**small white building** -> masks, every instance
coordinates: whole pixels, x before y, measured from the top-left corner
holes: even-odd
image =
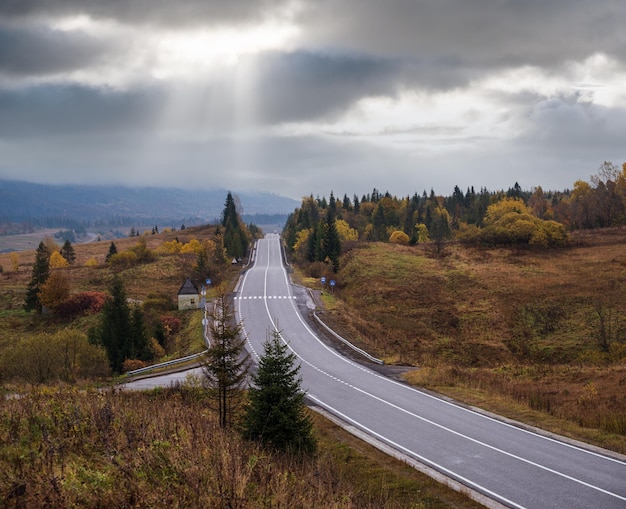
[[[181,310],[198,309],[200,301],[199,294],[198,290],[192,281],[187,277],[179,290],[177,295],[178,297],[178,309]]]

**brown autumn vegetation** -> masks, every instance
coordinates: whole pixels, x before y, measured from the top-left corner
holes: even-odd
[[[35,313],[26,313],[23,309],[26,288],[30,280],[35,256],[34,250],[0,254],[0,266],[4,267],[0,275],[0,360],[5,349],[35,335],[53,334],[69,327],[85,334],[98,323],[99,313],[113,275],[118,273],[123,279],[127,296],[135,302],[142,303],[147,320],[154,322],[158,319],[163,324],[167,339],[164,351],[157,352],[166,359],[200,351],[203,346],[199,315],[175,310],[177,292],[186,277],[193,275],[197,257],[195,253],[173,252],[162,248],[177,239],[182,244],[189,244],[213,236],[216,227],[195,227],[172,232],[124,238],[114,240],[118,253],[142,253],[144,260],[122,266],[105,262],[111,240],[74,245],[76,260],[71,266],[52,270],[52,274],[58,275],[69,284],[70,298],[58,303],[49,315],[40,316]],[[228,280],[236,270],[226,263],[222,275],[213,279],[218,283],[223,279]],[[0,362],[0,383],[3,376]],[[150,330],[153,323],[147,323]]]
[[[405,375],[407,381],[510,416],[622,452],[626,450],[626,229],[613,229],[573,232],[570,248],[553,250],[473,248],[450,242],[440,257],[427,247],[371,243],[355,244],[342,258],[332,309],[323,313],[321,317],[347,339],[389,363],[420,367]]]
[[[0,255],[0,356],[19,366],[23,359],[17,359],[21,352],[40,353],[33,356],[33,370],[46,369],[48,384],[23,385],[15,373],[27,374],[23,369],[0,371],[0,507],[328,507],[347,508],[358,507],[473,508],[479,505],[356,439],[322,417],[312,414],[319,448],[316,457],[298,460],[260,448],[258,444],[245,441],[231,430],[222,431],[205,395],[192,383],[179,388],[132,394],[116,389],[101,392],[89,387],[116,382],[106,376],[106,359],[101,355],[91,356],[104,369],[87,372],[82,365],[55,363],[56,347],[75,340],[81,349],[87,348],[85,334],[96,322],[109,281],[115,271],[122,275],[129,297],[154,309],[167,308],[167,295],[173,302],[183,279],[192,271],[197,256],[169,249],[177,238],[183,244],[212,235],[214,228],[189,228],[184,231],[144,236],[145,247],[159,254],[148,263],[119,266],[104,263],[111,240],[75,245],[76,262],[63,270],[70,284],[71,299],[50,315],[27,314],[22,307],[35,256],[33,250]],[[202,349],[201,313],[168,310],[162,318],[165,328],[173,334],[169,357]],[[114,240],[119,252],[127,252],[137,246],[137,237]],[[227,266],[223,279],[229,281],[240,269]]]
[[[216,413],[210,409],[205,392],[191,384],[173,388],[141,393],[112,390],[105,392],[38,387],[17,398],[2,399],[0,405],[0,506],[9,508],[50,507],[125,508],[129,507],[300,508],[316,507],[337,508],[413,507],[418,508],[474,508],[479,506],[462,495],[442,488],[409,467],[370,448],[320,417],[313,415],[321,451],[313,458],[297,458],[263,449],[259,444],[243,440],[236,432],[220,429]]]

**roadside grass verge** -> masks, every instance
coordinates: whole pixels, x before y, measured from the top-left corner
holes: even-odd
[[[626,230],[574,233],[573,247],[551,251],[469,248],[456,244],[449,244],[440,258],[421,246],[408,247],[378,243],[358,245],[343,256],[339,276],[342,285],[335,294],[334,308],[323,310],[322,319],[342,336],[387,363],[420,367],[406,376],[407,381],[496,412],[501,408],[504,415],[621,452],[626,452],[626,344],[618,335],[607,336],[608,343],[602,344],[601,332],[623,330],[626,326]]]
[[[7,507],[182,507],[251,508],[274,507],[377,508],[475,508],[480,507],[460,494],[446,489],[403,464],[373,449],[317,415],[312,415],[320,446],[316,457],[296,458],[275,453],[243,440],[233,431],[220,429],[203,390],[182,387],[139,393],[119,391],[102,392],[40,387],[24,393],[21,398],[0,399],[0,502]]]

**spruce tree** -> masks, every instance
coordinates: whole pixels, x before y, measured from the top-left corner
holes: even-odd
[[[121,373],[123,364],[126,359],[132,357],[133,353],[133,349],[131,315],[122,279],[116,275],[113,280],[109,288],[110,297],[105,303],[102,309],[101,318],[98,334],[98,341],[106,350],[110,365],[112,370],[117,373]]]
[[[60,253],[63,257],[68,263],[68,264],[73,265],[76,259],[75,251],[69,240],[66,240],[61,249]]]
[[[336,225],[336,220],[333,213],[329,210],[326,217],[326,221],[324,245],[325,256],[331,261],[333,271],[336,273],[339,269],[339,260],[341,252],[341,242]]]
[[[130,335],[131,347],[129,350],[129,358],[138,359],[145,361],[151,360],[153,356],[150,346],[150,343],[147,330],[145,324],[143,311],[139,305],[135,305],[132,310],[130,318]]]
[[[36,254],[35,262],[33,268],[31,280],[28,285],[25,299],[24,308],[27,312],[34,310],[41,315],[42,312],[42,305],[40,301],[39,295],[42,286],[48,278],[50,273],[49,263],[50,255],[50,251],[42,240],[39,245]]]
[[[257,373],[252,376],[253,385],[249,391],[249,402],[244,412],[241,424],[242,433],[246,438],[263,442],[279,450],[297,454],[315,452],[316,444],[312,431],[312,423],[306,412],[306,407],[304,402],[305,394],[301,388],[300,366],[295,366],[296,354],[288,352],[288,345],[283,342],[279,331],[273,330],[271,338],[264,343],[264,352],[260,358]]]
[[[204,359],[202,367],[206,385],[218,411],[220,427],[225,428],[231,425],[242,401],[244,387],[247,381],[248,375],[249,357],[244,351],[245,339],[242,335],[242,325],[234,322],[234,313],[225,294],[222,290],[218,295],[214,313],[210,316],[209,323],[211,342]]]
[[[238,214],[236,203],[232,193],[228,192],[222,216],[222,225],[224,228],[224,245],[227,251],[230,256],[238,259],[244,257],[248,250],[249,243],[247,233]]]
[[[109,250],[105,258],[105,262],[109,262],[111,257],[116,254],[118,253],[117,248],[114,242],[111,242],[110,247],[109,245]]]

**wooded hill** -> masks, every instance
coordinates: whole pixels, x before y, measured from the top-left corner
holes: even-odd
[[[626,297],[626,170],[605,163],[590,183],[576,181],[573,192],[543,193],[540,188],[525,192],[516,185],[506,191],[459,192],[444,198],[433,193],[401,198],[375,191],[366,196],[340,199],[307,197],[287,221],[284,233],[287,249],[307,284],[322,291],[327,306],[320,317],[341,335],[389,365],[412,367],[404,379],[494,411],[626,452]],[[321,283],[321,275],[336,282],[333,287]]]
[[[328,262],[336,272],[338,251],[336,236],[343,242],[359,240],[390,242],[411,245],[433,242],[438,252],[446,240],[457,239],[469,244],[562,247],[567,244],[567,231],[617,226],[626,223],[626,162],[621,169],[606,161],[589,181],[576,181],[572,190],[544,192],[541,187],[523,191],[517,183],[506,191],[489,191],[484,188],[477,193],[472,186],[465,193],[456,186],[451,196],[436,195],[434,191],[402,197],[393,196],[374,189],[371,194],[336,199],[331,191],[330,199],[308,196],[287,220],[284,232],[286,245],[298,260],[305,262]]]

